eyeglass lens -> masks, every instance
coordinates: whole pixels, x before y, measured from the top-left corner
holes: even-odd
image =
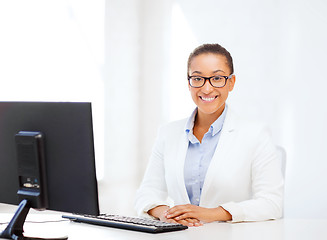
[[[193,76],[189,78],[190,84],[193,87],[202,87],[204,85],[206,80],[208,80],[213,87],[223,87],[225,85],[226,81],[226,79],[222,76],[215,76],[210,78],[206,78],[197,76]]]

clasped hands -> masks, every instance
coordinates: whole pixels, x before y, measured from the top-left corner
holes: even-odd
[[[190,204],[183,205],[178,205],[171,208],[167,206],[163,205],[158,206],[148,211],[148,213],[162,221],[174,223],[178,223],[187,226],[192,227],[196,227],[201,226],[205,223],[216,221],[227,221],[232,219],[231,215],[225,210],[221,207],[213,208],[207,208],[194,205]]]

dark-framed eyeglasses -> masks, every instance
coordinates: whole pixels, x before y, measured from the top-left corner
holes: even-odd
[[[225,86],[228,79],[229,79],[234,75],[232,74],[228,76],[224,76],[218,75],[209,77],[195,76],[188,76],[189,85],[192,87],[197,88],[199,88],[205,85],[205,82],[208,80],[211,85],[216,88],[221,88]]]

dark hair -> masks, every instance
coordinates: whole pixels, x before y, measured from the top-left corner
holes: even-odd
[[[195,49],[193,51],[189,56],[187,66],[187,72],[189,71],[191,60],[195,57],[202,54],[206,54],[210,53],[225,56],[226,60],[227,60],[227,64],[230,69],[232,75],[234,72],[233,61],[231,56],[230,54],[225,48],[218,44],[204,44],[202,45],[201,45]]]

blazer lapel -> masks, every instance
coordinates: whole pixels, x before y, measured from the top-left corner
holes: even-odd
[[[231,111],[230,110],[232,109],[229,109],[224,123],[219,141],[212,159],[207,171],[201,195],[200,206],[203,202],[205,205],[206,199],[210,197],[210,193],[209,189],[213,179],[216,173],[216,171],[219,167],[220,161],[227,158],[233,148],[232,149],[233,144],[233,140],[235,136],[235,117]]]

